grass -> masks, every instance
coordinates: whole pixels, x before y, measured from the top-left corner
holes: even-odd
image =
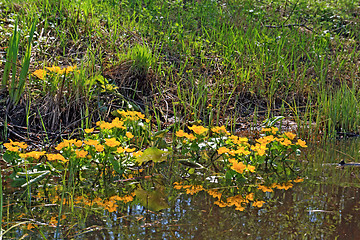
[[[33,98],[32,105],[50,104],[43,109],[59,108],[52,119],[60,118],[65,126],[81,118],[78,113],[89,113],[98,105],[112,106],[111,102],[119,104],[119,100],[129,102],[144,111],[146,106],[153,111],[158,111],[162,120],[181,116],[181,121],[200,119],[208,124],[231,123],[235,129],[235,123],[252,116],[255,108],[266,117],[272,117],[278,113],[276,109],[283,108],[282,112],[292,112],[282,102],[293,103],[298,107],[304,107],[312,100],[311,105],[321,105],[321,94],[335,92],[344,84],[351,87],[356,81],[359,69],[358,61],[359,53],[356,48],[359,39],[356,12],[357,1],[335,2],[281,1],[271,2],[249,1],[223,1],[219,2],[199,1],[174,2],[148,1],[106,2],[86,1],[80,4],[74,1],[67,0],[62,2],[52,1],[9,1],[2,4],[2,18],[10,23],[19,17],[19,26],[25,34],[29,32],[35,15],[39,12],[41,21],[37,22],[33,50],[34,60],[30,64],[31,69],[39,69],[54,65],[68,66],[75,65],[82,66],[80,77],[66,79],[64,84],[67,88],[59,87],[59,83],[50,82],[57,91],[58,100],[66,92],[64,102],[44,99],[48,86],[41,87],[34,81],[27,82],[27,87],[34,91],[39,91],[39,95],[22,97]],[[107,96],[93,90],[102,86],[97,82],[86,85],[89,80],[101,75],[116,88],[105,88]],[[96,115],[92,113],[93,120],[86,120],[88,124],[101,116],[106,117],[109,109],[98,109]],[[53,130],[59,129],[59,124],[50,120],[46,127]],[[5,25],[2,31],[10,33],[12,29],[11,24]],[[27,43],[22,40],[19,47],[23,49]],[[317,121],[313,112],[311,121]],[[73,109],[65,114],[64,108]],[[174,117],[174,107],[179,115]],[[53,115],[44,110],[43,115]],[[5,36],[3,48],[7,46]]]

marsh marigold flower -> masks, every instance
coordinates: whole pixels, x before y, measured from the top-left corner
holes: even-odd
[[[134,136],[131,132],[127,132],[126,135],[126,137],[130,139],[134,137]]]
[[[186,137],[187,136],[187,132],[186,134],[183,130],[178,130],[175,135],[178,137]]]
[[[254,201],[252,205],[255,207],[261,208],[265,202],[263,201],[255,201],[255,203]]]
[[[60,160],[64,162],[68,161],[60,154],[46,154],[48,160],[51,161]]]
[[[306,148],[307,147],[306,142],[300,139],[298,139],[297,144],[298,145],[304,148]]]
[[[217,150],[218,154],[219,154],[227,153],[231,150],[225,147],[221,147]]]
[[[114,138],[109,138],[111,139],[105,139],[105,144],[110,147],[116,147],[120,145],[120,142],[118,141]]]
[[[85,158],[88,153],[88,152],[84,150],[79,150],[81,151],[77,150],[74,152],[76,153],[76,157],[79,158]]]
[[[88,134],[93,132],[94,130],[94,128],[89,128],[91,129],[84,129],[85,133],[87,133]]]
[[[296,134],[289,132],[285,132],[284,134],[288,139],[293,140],[296,136]]]
[[[209,129],[202,126],[198,126],[194,125],[191,127],[187,127],[195,133],[199,135],[200,135],[207,132],[208,130]]]
[[[41,80],[44,80],[46,75],[46,71],[42,69],[39,69],[35,71],[31,74],[34,76],[35,76]]]
[[[298,178],[294,180],[293,181],[293,182],[298,183],[302,182],[305,180],[302,178]]]
[[[226,130],[225,126],[220,126],[222,127],[213,127],[211,130],[215,133],[219,134],[223,134],[230,135],[230,133]]]

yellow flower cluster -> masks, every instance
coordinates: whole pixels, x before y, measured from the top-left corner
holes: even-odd
[[[110,147],[116,147],[120,145],[121,144],[120,142],[115,139],[117,138],[111,138],[109,139],[105,139],[105,145],[109,146]]]
[[[246,210],[245,209],[245,205],[250,201],[253,201],[254,199],[254,193],[249,193],[251,194],[246,195],[245,199],[241,194],[230,197],[229,196],[226,200],[226,202],[219,199],[213,203],[217,205],[220,207],[228,207],[235,206],[235,210],[242,211]]]
[[[59,151],[63,149],[64,148],[70,147],[74,145],[75,146],[79,148],[80,147],[84,144],[83,143],[81,140],[74,139],[68,140],[64,139],[66,140],[62,140],[64,141],[60,143],[54,148]]]
[[[263,127],[262,132],[269,132],[274,135],[278,132],[279,129],[276,127],[272,127],[270,128],[264,128]]]
[[[241,174],[243,174],[243,173],[245,170],[251,172],[255,172],[255,166],[249,165],[244,164],[243,162],[239,162],[235,159],[234,158],[230,158],[229,161],[232,164],[231,169],[232,169]]]
[[[223,134],[230,135],[230,134],[226,129],[224,125],[219,127],[218,126],[211,128],[211,131],[218,134]]]
[[[79,158],[85,158],[87,156],[88,152],[84,150],[75,150],[76,157]]]
[[[133,121],[137,121],[141,119],[146,121],[147,123],[151,120],[145,118],[145,115],[140,112],[135,111],[131,111],[117,110],[117,114],[118,112],[124,119]]]
[[[57,153],[58,154],[46,154],[48,160],[50,161],[54,161],[59,160],[64,162],[64,163],[68,161],[68,160],[63,157],[62,155]]]
[[[97,122],[96,125],[99,126],[100,129],[105,129],[109,130],[113,128],[126,129],[125,125],[124,127],[124,122],[122,121],[117,117],[118,118],[113,119],[111,123],[110,122],[100,121]]]
[[[92,200],[92,201],[86,196],[79,196],[74,199],[74,203],[77,204],[82,204],[86,206],[91,206],[96,205],[105,209],[109,211],[110,212],[114,212],[116,211],[118,206],[117,201],[122,201],[123,203],[127,203],[133,201],[134,199],[135,193],[131,193],[131,194],[120,197],[120,196],[115,195],[111,197],[108,200],[104,200],[98,197]]]
[[[183,130],[178,130],[180,131],[177,131],[175,135],[178,137],[184,137],[192,141],[193,140],[197,139],[196,138],[193,134],[189,134],[184,132]]]
[[[175,182],[174,183],[174,189],[179,189],[177,190],[184,189],[185,189],[187,194],[191,194],[192,195],[204,190],[205,190],[202,185],[182,185],[181,183]]]
[[[270,187],[269,187],[262,185],[258,185],[258,189],[263,191],[264,192],[273,192],[273,189]]]
[[[43,69],[39,69],[35,71],[32,73],[32,75],[37,77],[38,78],[42,80],[44,80],[46,75],[46,71]]]
[[[119,153],[126,153],[124,152],[130,153],[134,152],[136,149],[137,148],[132,148],[124,147],[126,148],[120,147],[118,147],[116,152]],[[143,153],[141,152],[142,153],[138,152],[133,154],[137,154],[141,155]]]
[[[21,148],[22,149],[25,149],[29,146],[26,143],[22,142],[13,142],[11,139],[9,143],[4,143],[3,146],[7,148],[8,151],[15,152],[19,152]]]
[[[95,148],[97,152],[101,152],[104,151],[104,146],[100,144],[98,140],[97,140],[88,139],[84,141],[84,145],[85,143],[86,145],[95,147]]]
[[[32,75],[37,77],[38,78],[42,80],[44,80],[47,72],[46,71],[47,69],[50,73],[51,72],[58,74],[66,74],[75,71],[75,70],[77,67],[76,65],[63,68],[62,68],[58,66],[54,66],[54,65],[51,67],[45,67],[46,70],[42,69],[39,69],[33,72]]]
[[[26,158],[33,158],[37,160],[42,156],[43,156],[47,153],[44,151],[30,151],[32,152],[28,152],[23,154],[19,154],[20,157],[25,159]]]

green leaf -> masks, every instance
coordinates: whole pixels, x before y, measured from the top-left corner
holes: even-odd
[[[17,160],[19,157],[17,153],[13,152],[5,152],[3,155],[3,159],[8,163],[14,163],[14,160]]]
[[[144,190],[140,187],[139,189],[135,190],[135,193],[137,198],[143,206],[150,210],[155,211],[159,211],[163,209],[169,208],[169,206],[165,198],[164,188],[162,187],[157,188],[155,191],[148,191]]]
[[[168,131],[169,133],[169,129],[163,129],[165,130],[161,130],[155,133],[154,133],[153,137],[154,139],[159,138],[163,138]]]
[[[204,168],[201,164],[197,163],[195,163],[186,159],[179,159],[178,162],[187,167],[193,168],[196,169],[200,169]]]
[[[154,147],[149,147],[151,148],[146,149],[142,155],[136,159],[137,162],[141,164],[145,162],[152,161],[156,163],[157,162],[161,162],[166,160],[168,155],[172,152],[168,151],[164,151]]]
[[[275,116],[275,117],[268,119],[267,119],[263,122],[266,126],[267,127],[273,127],[276,122],[280,121],[286,117],[282,116]]]
[[[29,181],[24,184],[20,186],[22,187],[26,187],[26,186],[40,181],[41,180],[51,172],[49,171],[43,171],[43,173],[35,178],[30,180],[31,181]]]
[[[121,168],[119,161],[116,160],[114,156],[115,155],[109,155],[109,158],[108,158],[112,165],[115,171],[120,174],[123,174],[124,170],[124,169]]]

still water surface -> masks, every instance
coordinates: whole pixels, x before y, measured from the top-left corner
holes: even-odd
[[[169,208],[156,212],[150,211],[141,206],[132,206],[121,213],[116,213],[107,218],[106,223],[100,225],[102,230],[97,231],[93,229],[87,234],[82,234],[82,238],[103,239],[360,239],[360,168],[352,167],[339,168],[337,165],[341,160],[359,162],[360,139],[349,139],[326,144],[308,149],[306,159],[303,154],[298,160],[302,162],[304,181],[296,184],[289,190],[276,190],[272,193],[268,193],[267,201],[262,208],[248,208],[241,212],[228,207],[222,209],[214,204],[214,199],[203,192],[193,195],[181,194]],[[88,226],[95,226],[97,220],[94,216],[93,222],[88,222]]]

